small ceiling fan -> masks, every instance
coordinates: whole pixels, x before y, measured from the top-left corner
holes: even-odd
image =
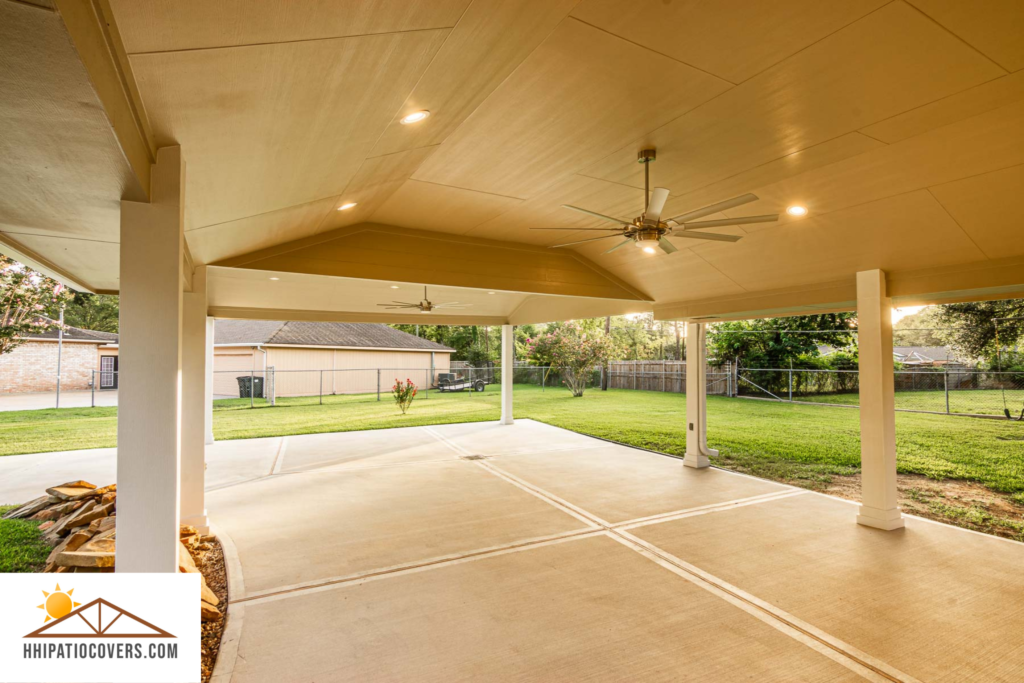
[[[428,298],[426,285],[424,287],[424,299],[417,303],[413,303],[394,301],[387,304],[378,304],[376,305],[390,309],[417,309],[422,313],[429,313],[434,310],[442,309],[453,310],[462,309],[472,304],[462,304],[459,302],[452,302],[436,304],[432,303]]]
[[[678,250],[666,237],[673,236],[690,239],[730,242],[737,242],[742,237],[733,235],[696,232],[702,229],[778,221],[778,214],[692,222],[700,218],[756,201],[758,197],[751,193],[746,194],[663,220],[661,214],[669,195],[669,190],[664,188],[649,189],[649,165],[657,157],[654,149],[639,151],[638,162],[644,164],[646,211],[631,221],[627,221],[570,205],[561,206],[605,221],[618,224],[618,228],[530,228],[537,230],[608,231],[612,234],[551,246],[557,248],[614,237],[622,237],[626,239],[605,252],[610,253],[632,242],[646,253],[655,253],[657,247],[668,255]]]

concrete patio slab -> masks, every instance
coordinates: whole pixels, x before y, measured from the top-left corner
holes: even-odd
[[[601,446],[606,442],[532,420],[522,419],[515,422],[514,429],[510,430],[496,422],[463,423],[433,426],[428,428],[441,437],[452,447],[467,453],[487,456],[552,451]]]
[[[736,680],[830,682],[863,680],[854,673],[605,536],[590,537],[281,600],[245,604],[245,629],[240,642],[232,683],[276,680],[357,681],[730,681]]]
[[[634,535],[774,605],[921,680],[943,682],[1024,680],[1024,577],[1024,545],[910,517],[904,530],[884,532],[851,523],[856,508],[846,502],[814,494],[772,501],[723,513],[674,521],[632,530]]]
[[[33,392],[25,393],[0,394],[0,411],[17,411],[49,409],[56,408],[57,400],[56,392]],[[117,406],[118,394],[117,390],[101,390],[94,392],[78,390],[74,391],[62,391],[60,395],[60,408],[78,408],[95,406],[100,407]]]
[[[418,465],[357,469],[346,471],[289,474],[209,493],[207,506],[212,520],[230,534],[244,568],[246,589],[250,595],[429,559],[583,529],[588,525],[468,462],[457,460]],[[443,454],[446,448],[438,442],[435,447]]]
[[[493,466],[538,486],[548,492],[584,509],[612,524],[642,517],[792,490],[786,486],[717,469],[696,469],[683,466],[683,460],[623,446],[598,443],[602,446],[554,452],[524,454],[493,460]]]
[[[437,439],[422,427],[406,428],[307,435],[289,438],[288,446],[282,454],[279,471],[283,473],[305,471],[313,469],[345,469],[351,467],[370,467],[400,463],[446,459],[451,460],[460,456],[451,449],[439,449]]]

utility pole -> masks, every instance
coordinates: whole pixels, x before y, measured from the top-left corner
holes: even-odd
[[[56,409],[60,407],[61,372],[62,350],[64,326],[64,305],[62,302],[60,309],[59,319],[58,340],[57,376],[56,381]]]

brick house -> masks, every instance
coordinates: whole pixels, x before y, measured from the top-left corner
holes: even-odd
[[[117,385],[117,334],[87,330],[66,325],[64,334],[61,361],[61,388],[66,391],[89,390],[95,374],[97,388],[114,389]],[[28,341],[8,354],[0,355],[0,394],[55,391],[56,386],[58,351],[58,330],[52,329],[45,333],[28,337]],[[109,371],[101,374],[100,369]]]

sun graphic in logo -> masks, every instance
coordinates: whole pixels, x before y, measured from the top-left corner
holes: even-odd
[[[58,619],[67,615],[76,607],[82,605],[71,598],[74,588],[63,593],[58,583],[54,592],[50,593],[42,591],[46,598],[45,603],[36,607],[43,609],[47,612],[47,616],[43,623],[45,623],[53,619]]]

